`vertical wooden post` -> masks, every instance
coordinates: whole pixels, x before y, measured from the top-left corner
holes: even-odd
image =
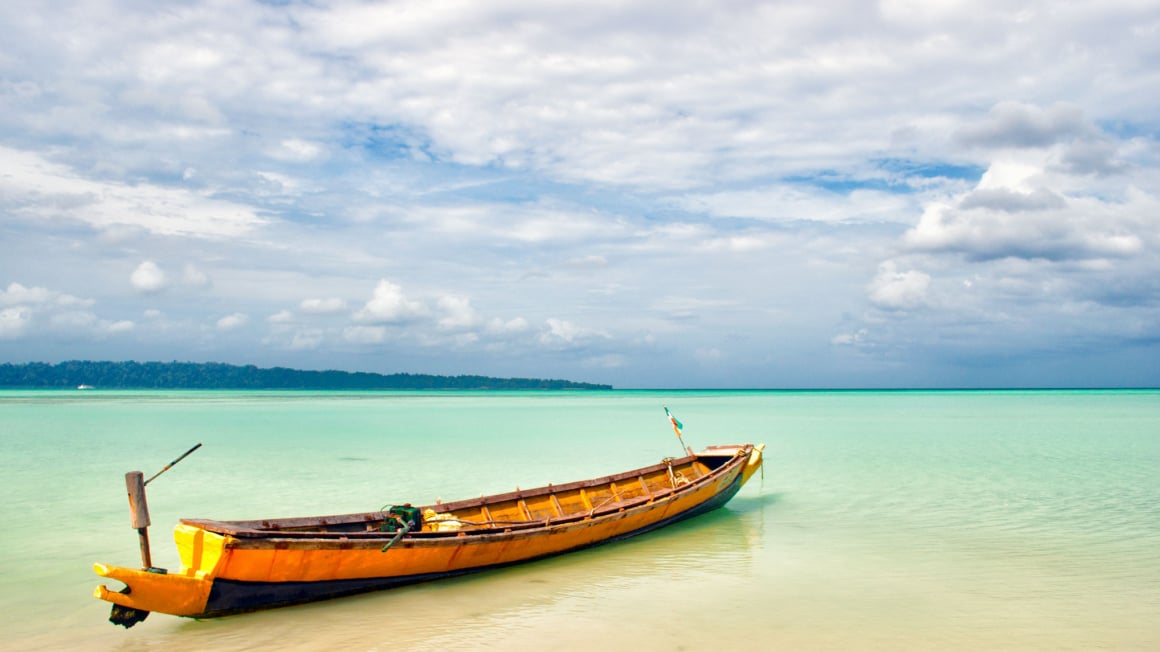
[[[152,567],[147,528],[151,524],[146,500],[143,473],[139,471],[131,471],[125,476],[129,502],[131,510],[132,526],[138,530],[143,566],[147,569]]]

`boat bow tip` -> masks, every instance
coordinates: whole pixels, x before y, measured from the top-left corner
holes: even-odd
[[[754,446],[749,454],[749,459],[743,471],[742,480],[743,484],[749,480],[762,466],[763,462],[763,452],[766,444],[762,443]]]
[[[124,583],[126,587],[119,591],[110,590],[105,584],[98,585],[94,591],[95,598],[113,603],[112,622],[128,627],[145,618],[139,614],[154,611],[181,616],[195,616],[204,611],[213,580],[196,574],[167,573],[160,569],[140,570],[95,563],[92,568],[97,575]],[[132,621],[127,624],[120,621]]]

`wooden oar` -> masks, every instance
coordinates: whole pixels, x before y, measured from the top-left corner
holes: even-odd
[[[198,443],[179,457],[174,460],[148,479],[144,481],[144,485],[148,485],[153,480],[166,471],[171,468],[186,457],[202,446],[202,443]]]

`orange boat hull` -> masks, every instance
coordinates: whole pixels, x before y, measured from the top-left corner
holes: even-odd
[[[400,535],[386,531],[383,512],[276,521],[225,522],[185,520],[174,529],[183,568],[173,573],[95,565],[97,574],[126,583],[129,593],[98,587],[95,596],[127,609],[192,617],[212,617],[322,599],[453,576],[559,554],[637,535],[722,507],[762,465],[762,446],[747,445],[711,448],[701,454],[599,479],[419,508],[429,516],[420,528]]]

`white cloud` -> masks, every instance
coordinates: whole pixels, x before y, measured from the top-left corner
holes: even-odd
[[[0,339],[13,339],[21,337],[27,333],[32,323],[32,315],[29,309],[22,307],[7,308],[0,309]]]
[[[372,297],[362,309],[353,314],[356,321],[372,323],[394,323],[408,321],[427,314],[427,309],[421,302],[409,299],[405,296],[400,286],[382,278],[375,288]]]
[[[20,339],[34,336],[45,331],[67,336],[90,339],[131,332],[135,327],[135,323],[129,320],[113,320],[103,319],[90,310],[96,302],[42,287],[28,287],[14,282],[9,284],[7,290],[0,290],[0,339]]]
[[[486,329],[488,333],[498,334],[524,333],[531,327],[527,320],[521,317],[517,317],[506,321],[499,318],[494,318],[488,321]]]
[[[975,189],[962,196],[957,203],[933,203],[927,206],[918,223],[903,236],[902,244],[913,251],[959,253],[977,260],[990,260],[1008,257],[1054,260],[1085,260],[1134,256],[1145,251],[1149,243],[1156,244],[1155,232],[1146,226],[1160,205],[1158,199],[1129,186],[1124,196],[1117,199],[1097,197],[1070,187],[1077,181],[1071,177],[1054,175],[1042,167],[1000,160],[993,164]]]
[[[869,335],[869,331],[863,328],[851,333],[843,333],[835,336],[831,339],[831,343],[837,345],[856,345],[862,343]]]
[[[878,273],[869,288],[869,298],[876,305],[882,308],[891,310],[904,309],[911,309],[922,306],[926,301],[926,295],[931,283],[930,275],[917,270],[898,271],[894,261],[888,261],[879,266]]]
[[[67,294],[55,291],[42,287],[27,287],[19,283],[11,282],[6,290],[0,290],[0,306],[11,305],[38,305],[49,304],[64,307],[89,306],[93,305],[94,301],[90,299],[83,299]]]
[[[604,268],[608,266],[608,261],[605,256],[597,255],[587,255],[574,258],[568,261],[568,265],[577,268]]]
[[[299,162],[308,162],[322,157],[323,153],[323,149],[319,144],[295,138],[282,141],[279,147],[270,152],[271,156],[277,159]]]
[[[1005,190],[1016,193],[1029,193],[1042,189],[1042,184],[1046,182],[1046,174],[1041,165],[1031,161],[1015,159],[997,158],[990,165],[979,181],[977,187],[977,191],[996,190]]]
[[[214,198],[208,193],[196,193],[183,188],[172,188],[145,183],[127,183],[88,179],[64,165],[52,162],[37,153],[0,146],[0,166],[6,173],[0,176],[0,196],[16,215],[26,215],[35,219],[78,220],[100,228],[124,226],[138,227],[157,234],[208,237],[230,237],[244,234],[266,222],[251,207]]]
[[[242,327],[248,323],[249,319],[247,315],[242,313],[234,313],[218,319],[215,325],[219,331],[226,331],[235,330]]]
[[[312,314],[332,314],[342,312],[347,309],[347,305],[346,301],[340,298],[328,298],[324,299],[306,299],[301,302],[299,308],[303,313]]]
[[[69,310],[52,313],[49,318],[49,323],[55,328],[63,330],[76,332],[91,331],[93,326],[97,323],[97,317],[92,313],[87,311]]]
[[[825,364],[815,354],[881,353],[900,365],[953,365],[1003,338],[1003,325],[1051,323],[1045,345],[1077,361],[1136,346],[1153,353],[1160,260],[1160,157],[1156,145],[1155,8],[1148,3],[1024,3],[1016,10],[993,2],[775,3],[499,3],[210,3],[162,13],[115,0],[60,9],[41,2],[1,11],[0,125],[9,136],[0,150],[0,278],[36,281],[0,294],[6,355],[51,357],[119,331],[125,348],[89,347],[94,353],[197,350],[224,359],[248,357],[265,341],[283,364],[497,369],[560,377],[605,374],[592,360],[618,360],[614,378],[645,387],[674,381],[668,370],[717,349],[736,372],[716,377],[768,386],[809,383]],[[268,316],[262,329],[238,328],[233,337],[207,338],[203,326],[231,313]],[[133,285],[157,313],[128,328],[145,306],[122,296],[127,268],[151,260]],[[916,341],[930,349],[904,361]]]
[[[51,300],[53,294],[46,289],[38,287],[28,288],[18,283],[11,283],[6,291],[0,289],[0,306],[5,305],[13,305],[29,303],[45,303]]]
[[[106,327],[107,332],[114,334],[126,333],[134,330],[136,326],[134,322],[129,320],[122,320],[110,323]]]
[[[611,337],[605,332],[598,330],[583,328],[569,321],[556,318],[550,318],[546,320],[547,329],[539,334],[539,342],[546,346],[553,347],[577,345],[587,341],[598,339],[607,339]]]
[[[456,296],[443,296],[438,301],[438,308],[442,313],[437,322],[438,328],[446,330],[459,330],[472,328],[479,324],[480,319],[467,298]]]
[[[1095,131],[1084,118],[1081,110],[1075,105],[1059,104],[1045,108],[1037,106],[1012,102],[1000,102],[994,106],[986,120],[962,127],[956,135],[958,140],[967,145],[978,145],[991,147],[1042,148],[1091,134]]]
[[[213,286],[210,278],[201,270],[191,264],[187,264],[184,268],[182,278],[182,283],[187,286],[198,288],[207,288]]]
[[[673,205],[692,211],[702,211],[717,217],[747,218],[764,221],[873,222],[900,222],[909,220],[915,202],[906,195],[869,190],[858,190],[848,193],[831,192],[801,182],[801,184],[727,191],[708,194],[689,194],[672,200]]]
[[[290,341],[289,348],[293,350],[311,350],[316,349],[324,342],[325,336],[323,331],[315,329],[309,329],[296,332]]]
[[[354,326],[344,329],[343,334],[345,340],[352,343],[359,344],[377,344],[385,341],[387,332],[386,328],[381,326]]]
[[[167,288],[169,284],[167,276],[163,270],[153,261],[144,261],[135,268],[130,277],[130,282],[134,289],[143,294],[151,294],[159,292]]]
[[[578,338],[584,332],[573,323],[563,320],[552,318],[547,320],[548,330],[541,335],[541,342],[550,343],[557,340],[570,343]]]

